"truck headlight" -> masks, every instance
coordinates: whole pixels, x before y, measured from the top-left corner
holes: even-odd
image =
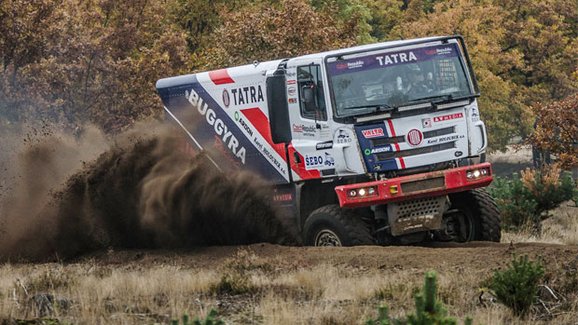
[[[489,169],[487,168],[481,168],[472,170],[466,172],[466,178],[469,180],[473,180],[489,175]]]
[[[366,197],[373,196],[377,195],[377,186],[371,186],[369,187],[363,187],[355,189],[352,189],[348,191],[348,196],[351,197],[357,197],[361,198]]]

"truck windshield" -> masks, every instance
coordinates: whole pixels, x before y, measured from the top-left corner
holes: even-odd
[[[460,59],[461,52],[455,43],[402,50],[391,50],[379,52],[374,52],[370,55],[359,55],[350,59],[330,59],[328,63],[328,71],[332,87],[332,95],[335,104],[337,116],[341,117],[361,115],[423,101],[440,99],[449,100],[472,95],[473,91],[464,70],[464,65]]]

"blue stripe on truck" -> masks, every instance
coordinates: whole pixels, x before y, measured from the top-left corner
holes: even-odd
[[[253,139],[248,139],[237,124],[228,116],[224,110],[207,92],[198,81],[195,74],[164,79],[157,81],[157,90],[165,106],[180,123],[203,148],[210,157],[218,164],[220,169],[224,171],[235,170],[244,165],[243,169],[248,169],[260,175],[271,182],[278,184],[289,182],[284,177],[259,151],[253,144]]]

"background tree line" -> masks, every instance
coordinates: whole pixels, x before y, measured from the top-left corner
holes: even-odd
[[[482,93],[480,105],[489,130],[491,149],[502,149],[512,137],[527,138],[532,130],[536,115],[533,108],[573,107],[567,114],[578,115],[575,104],[578,87],[578,2],[564,0],[215,0],[2,0],[0,6],[0,128],[15,127],[23,122],[52,121],[71,129],[85,122],[91,122],[114,134],[129,126],[136,120],[158,117],[163,113],[154,86],[156,80],[163,77],[292,56],[372,42],[437,35],[460,34],[465,37]],[[549,125],[539,129],[547,137]],[[560,101],[564,105],[551,105]]]

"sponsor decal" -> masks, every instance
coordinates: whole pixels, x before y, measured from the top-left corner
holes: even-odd
[[[287,85],[292,85],[296,84],[296,80],[287,80]]]
[[[411,146],[415,146],[419,145],[422,141],[423,140],[423,136],[422,132],[416,129],[411,129],[406,136],[406,140]]]
[[[291,201],[293,200],[293,197],[291,193],[285,193],[283,194],[274,194],[273,199],[273,200],[278,202]]]
[[[297,98],[288,98],[288,103],[291,104],[296,104],[297,102]]]
[[[306,155],[305,158],[305,164],[307,169],[317,168],[318,167],[322,167],[324,164],[324,160],[322,155]]]
[[[380,66],[390,65],[393,64],[417,61],[417,58],[413,51],[408,51],[410,52],[404,52],[389,54],[390,55],[376,56],[375,58],[379,63]]]
[[[185,95],[190,104],[197,109],[201,116],[205,116],[205,120],[207,124],[213,127],[215,133],[226,146],[232,154],[240,160],[244,165],[245,163],[246,149],[242,146],[240,146],[238,139],[234,136],[225,123],[221,119],[217,118],[215,111],[207,106],[208,105],[197,93],[193,88],[189,91],[185,91]]]
[[[263,92],[260,84],[257,86],[250,86],[238,88],[231,89],[231,93],[233,96],[234,101],[234,105],[240,105],[257,103],[265,101],[264,100]]]
[[[436,48],[436,54],[441,55],[449,54],[452,53],[452,48],[450,47],[447,47],[443,48]]]
[[[311,155],[306,155],[305,158],[305,163],[306,169],[315,169],[325,167],[331,167],[335,165],[335,163],[334,159],[329,153],[325,152],[323,154]]]
[[[360,68],[364,66],[364,61],[360,60],[356,60],[358,61],[338,63],[336,66],[336,68],[341,70],[348,69],[355,69]]]
[[[257,137],[253,137],[253,142],[257,148],[261,151],[266,158],[270,161],[285,175],[286,171],[284,167],[285,163],[282,163],[277,160],[273,154],[267,147],[267,146],[262,143]]]
[[[459,57],[459,51],[456,44],[445,44],[420,48],[416,48],[409,50],[403,50],[392,52],[372,54],[347,60],[337,60],[328,64],[328,70],[330,75],[338,75],[360,70],[381,68],[429,61],[433,59],[442,58]]]
[[[314,136],[316,131],[316,130],[315,126],[311,125],[297,124],[293,124],[292,127],[294,133],[300,133],[304,135],[310,136]]]
[[[446,48],[441,48],[429,49],[424,52],[428,55],[443,55],[452,54],[453,49],[450,47],[444,47]]]
[[[366,155],[375,154],[384,152],[388,152],[392,151],[392,147],[390,146],[385,146],[387,147],[382,147],[370,149],[366,149],[365,151]]]
[[[463,154],[463,152],[461,151],[456,151],[455,153],[455,157],[461,157]]]
[[[432,126],[432,122],[431,118],[424,118],[426,119],[422,119],[422,127],[427,128],[433,127]]]
[[[459,112],[461,113],[457,113],[439,116],[434,117],[433,120],[434,123],[447,121],[455,119],[463,118],[463,113]]]
[[[325,160],[324,165],[330,167],[334,166],[335,164],[334,158],[328,153],[326,152],[324,153],[325,157]]]
[[[331,149],[333,146],[333,141],[328,141],[324,142],[321,142],[316,144],[316,150],[318,150]]]
[[[274,165],[285,173],[285,171],[281,164],[275,157],[271,151],[265,146],[263,146],[262,152]]]
[[[253,131],[246,122],[240,115],[238,111],[237,110],[234,114],[235,119],[249,135],[251,138],[253,135]]]
[[[229,107],[230,103],[230,96],[227,90],[228,89],[224,89],[222,94],[222,98],[224,106],[227,108]]]
[[[372,138],[384,136],[384,130],[381,128],[376,128],[372,129],[362,130],[362,132],[363,136],[367,139]]]
[[[353,69],[362,67],[364,65],[364,61],[358,60],[359,61],[349,62],[347,64],[347,68],[349,69]]]
[[[288,87],[287,91],[289,96],[295,96],[296,94],[296,87],[292,86]]]
[[[340,144],[344,144],[353,142],[352,141],[351,137],[349,134],[349,130],[345,129],[338,129],[335,134],[334,138],[334,142]]]
[[[430,144],[442,143],[445,142],[454,141],[465,138],[465,135],[453,135],[449,136],[444,136],[439,138],[433,139],[428,139],[427,143]]]

